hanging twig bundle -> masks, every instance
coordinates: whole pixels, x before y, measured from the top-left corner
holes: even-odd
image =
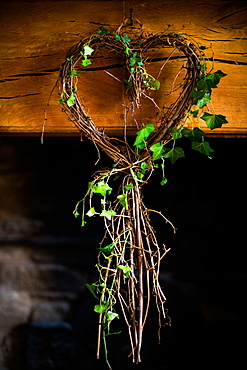
[[[61,96],[60,102],[69,118],[87,138],[93,141],[94,145],[102,150],[114,161],[113,168],[96,172],[85,197],[78,203],[74,212],[76,217],[82,213],[82,226],[85,222],[85,214],[89,217],[97,215],[103,217],[106,231],[100,244],[97,267],[99,272],[99,280],[88,287],[98,300],[95,311],[99,313],[99,326],[97,354],[99,358],[101,337],[106,347],[106,336],[112,334],[110,326],[112,320],[119,317],[119,313],[115,311],[115,303],[118,302],[128,329],[133,359],[136,363],[141,361],[142,336],[152,297],[155,299],[158,313],[159,329],[164,323],[169,324],[169,319],[165,305],[166,299],[159,282],[160,261],[168,251],[165,246],[160,246],[149,220],[150,212],[157,212],[170,224],[175,232],[175,227],[159,212],[147,209],[142,200],[142,187],[148,180],[154,169],[154,161],[170,158],[173,163],[178,157],[184,155],[177,149],[168,149],[164,146],[171,140],[175,140],[183,135],[193,139],[200,147],[201,152],[208,155],[212,150],[203,139],[204,134],[199,128],[187,129],[183,127],[193,104],[199,107],[198,111],[206,105],[198,102],[212,89],[207,91],[199,86],[200,79],[210,81],[212,74],[206,74],[202,48],[181,34],[167,33],[152,34],[146,33],[140,23],[138,31],[133,26],[127,33],[127,20],[114,32],[110,32],[102,26],[97,33],[83,39],[69,50],[61,66],[58,83]],[[138,131],[134,147],[128,143],[128,127],[124,128],[123,139],[111,138],[98,128],[82,103],[77,90],[78,65],[82,64],[85,69],[91,64],[91,57],[100,49],[106,49],[119,56],[126,68],[126,78],[123,82],[128,99],[138,110],[144,97],[153,100],[149,95],[149,90],[158,90],[160,82],[146,72],[147,54],[163,49],[171,50],[170,57],[175,52],[180,51],[187,60],[183,66],[186,72],[176,101],[167,109],[161,107],[156,126],[149,124]],[[121,185],[113,199],[109,198],[112,191],[111,180],[115,175],[122,176]],[[92,197],[96,193],[101,195],[100,209],[96,209]],[[191,115],[196,118],[195,110]],[[161,68],[166,67],[166,60]]]

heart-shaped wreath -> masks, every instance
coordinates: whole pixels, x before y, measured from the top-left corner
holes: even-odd
[[[101,216],[104,220],[106,230],[100,245],[97,267],[99,272],[99,281],[86,285],[98,300],[94,309],[99,315],[97,356],[99,358],[101,337],[106,345],[106,335],[115,334],[110,326],[113,319],[120,318],[115,305],[118,301],[129,332],[133,362],[141,362],[140,354],[143,330],[149,310],[151,295],[155,297],[158,313],[159,335],[161,326],[170,322],[165,305],[166,299],[159,283],[160,261],[168,251],[165,246],[160,248],[149,218],[151,212],[157,212],[171,225],[175,233],[175,227],[160,212],[147,209],[142,200],[142,188],[159,162],[163,174],[161,185],[165,184],[167,180],[164,173],[164,162],[168,157],[173,164],[178,158],[184,156],[184,150],[174,144],[178,138],[187,137],[192,143],[192,148],[208,156],[213,151],[204,139],[204,133],[195,123],[193,128],[184,127],[187,119],[193,122],[203,119],[211,130],[227,122],[224,116],[208,113],[205,108],[211,99],[211,92],[225,74],[221,71],[207,72],[207,60],[204,53],[205,48],[182,34],[166,33],[151,34],[145,32],[139,21],[138,29],[130,26],[127,34],[128,19],[115,31],[111,32],[101,26],[96,33],[84,38],[69,50],[61,66],[58,84],[61,96],[60,101],[69,118],[88,139],[92,140],[96,147],[102,149],[114,162],[113,167],[95,173],[84,198],[77,203],[74,214],[82,217],[82,226],[86,224],[85,217]],[[152,58],[146,56],[151,51],[156,52],[163,49],[170,49],[171,53],[164,61],[160,73],[174,52],[180,52],[187,59],[182,68],[186,71],[180,91],[174,103],[167,109],[160,109],[156,126],[149,124],[139,128],[134,145],[128,143],[128,128],[125,124],[122,139],[109,137],[103,130],[99,130],[79,98],[77,87],[79,73],[84,73],[99,49],[105,49],[119,56],[126,68],[126,77],[123,81],[128,99],[138,110],[142,98],[148,98],[155,102],[149,95],[149,91],[159,90],[160,82],[147,72],[146,65]],[[122,181],[117,193],[113,197],[111,181],[116,176],[122,176]],[[100,204],[92,203],[95,192],[101,195]],[[174,145],[170,149],[167,145],[170,142]],[[105,350],[107,363],[110,367],[107,357],[107,350]]]

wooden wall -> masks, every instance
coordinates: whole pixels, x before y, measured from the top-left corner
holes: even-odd
[[[86,36],[101,26],[117,28],[122,21],[129,16],[131,7],[134,9],[134,16],[144,24],[146,30],[154,33],[164,31],[170,23],[170,31],[187,33],[202,44],[213,48],[215,70],[220,69],[228,75],[221,80],[218,89],[213,90],[213,100],[215,112],[226,116],[228,123],[221,129],[214,130],[213,134],[240,135],[247,134],[246,104],[247,88],[247,64],[246,60],[247,44],[247,11],[246,2],[238,0],[234,1],[210,0],[206,2],[197,0],[171,1],[93,1],[35,0],[31,2],[22,0],[14,1],[8,0],[0,4],[0,134],[11,134],[40,135],[44,121],[44,112],[46,108],[45,135],[78,135],[78,131],[67,119],[58,102],[59,96],[56,88],[52,93],[48,107],[47,101],[57,79],[59,66],[67,50],[81,39],[78,34]],[[110,134],[121,134],[123,123],[123,88],[121,84],[102,71],[90,78],[90,83],[82,87],[82,97],[88,101],[91,116],[99,127],[105,127]],[[137,120],[151,119],[154,113],[146,100]]]

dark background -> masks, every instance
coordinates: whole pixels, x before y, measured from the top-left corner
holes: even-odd
[[[178,229],[176,235],[160,216],[152,216],[152,223],[157,232],[158,240],[171,249],[162,262],[161,280],[167,299],[167,307],[172,320],[172,327],[163,327],[161,344],[157,346],[157,316],[153,307],[145,330],[141,364],[137,365],[136,369],[181,369],[186,366],[191,369],[207,369],[240,368],[245,355],[247,269],[245,232],[246,226],[246,167],[245,162],[246,138],[207,138],[214,151],[211,159],[191,150],[185,140],[183,144],[187,157],[180,159],[173,165],[168,163],[166,167],[167,185],[159,185],[161,174],[158,169],[144,189],[144,201],[148,207],[162,212]],[[85,282],[94,282],[98,278],[95,267],[98,244],[102,237],[102,224],[100,219],[90,219],[87,225],[81,229],[79,219],[75,219],[72,213],[75,205],[85,194],[88,182],[95,170],[112,163],[104,154],[96,167],[97,153],[92,143],[74,138],[59,138],[45,137],[43,146],[37,137],[4,137],[0,139],[1,169],[1,239],[0,252],[10,245],[45,252],[53,261],[82,275]],[[104,354],[99,362],[95,360],[95,345],[97,326],[97,315],[93,313],[94,299],[82,284],[77,290],[71,282],[71,290],[76,294],[70,302],[69,314],[53,326],[44,320],[25,322],[15,328],[15,339],[6,353],[6,339],[3,345],[7,369],[105,369]],[[109,358],[114,370],[134,367],[129,358],[128,336],[122,335],[109,337]],[[41,226],[36,231],[11,233],[4,225],[4,216],[9,219],[16,214],[30,220],[39,220]],[[40,359],[46,356],[54,359],[44,365]],[[70,282],[63,277],[63,282],[69,292]],[[52,349],[47,349],[44,344],[50,341]],[[18,351],[18,364],[12,361]],[[14,335],[6,333],[5,338]]]

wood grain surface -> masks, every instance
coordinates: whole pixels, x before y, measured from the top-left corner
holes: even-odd
[[[183,32],[194,38],[200,43],[209,47],[208,56],[214,58],[213,69],[222,71],[228,75],[222,79],[218,88],[213,90],[213,108],[217,114],[225,115],[229,123],[223,127],[210,132],[201,120],[201,127],[210,134],[247,135],[247,111],[246,107],[247,87],[247,10],[246,1],[171,1],[65,1],[61,0],[25,1],[3,1],[0,6],[0,135],[41,135],[44,122],[45,135],[79,135],[78,130],[67,119],[58,102],[59,98],[57,88],[53,89],[56,83],[59,67],[68,49],[79,41],[82,36],[86,36],[95,31],[102,25],[106,27],[116,29],[123,20],[129,17],[130,9],[134,9],[134,17],[142,23],[146,30],[154,33],[165,31],[170,24],[169,32]],[[103,57],[94,59],[95,69],[81,74],[79,92],[95,123],[112,135],[121,135],[124,122],[124,107],[128,106],[123,84],[105,72],[106,70],[120,79],[124,72],[119,66],[119,62],[114,55],[108,55],[101,51]],[[180,55],[176,55],[160,78],[162,88],[152,96],[161,104],[169,105],[174,97],[167,95],[171,86],[171,73],[175,73],[183,61]],[[135,119],[139,122],[146,123],[155,122],[157,110],[149,99],[143,99],[142,107],[137,113],[135,109]],[[129,132],[134,133],[136,124],[130,113],[128,119]],[[156,61],[148,66],[153,74],[158,73],[160,61]]]

